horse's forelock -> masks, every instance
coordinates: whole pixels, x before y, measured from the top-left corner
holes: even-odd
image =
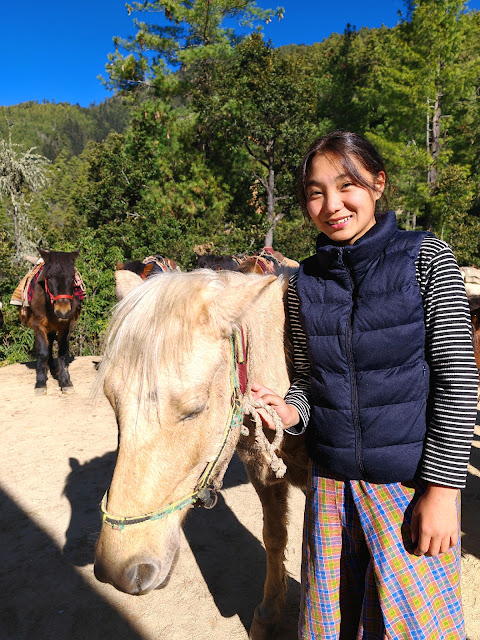
[[[200,269],[195,271],[186,273],[178,272],[164,273],[157,275],[131,290],[129,294],[117,304],[106,335],[104,354],[99,380],[100,385],[120,363],[125,378],[136,381],[146,394],[155,382],[155,377],[159,367],[167,367],[173,370],[183,362],[184,354],[189,352],[192,346],[192,338],[197,331],[205,328],[206,314],[210,299],[228,284],[230,277],[227,273]]]

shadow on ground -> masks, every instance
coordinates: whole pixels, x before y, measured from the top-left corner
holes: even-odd
[[[118,640],[142,640],[142,636],[138,634],[128,621],[91,589],[73,568],[52,539],[29,518],[4,491],[0,490],[0,505],[2,520],[0,527],[2,544],[0,550],[0,591],[1,595],[0,614],[0,637],[4,640]],[[19,565],[18,558],[23,559]]]

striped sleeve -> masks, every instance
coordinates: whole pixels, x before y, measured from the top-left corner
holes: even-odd
[[[289,434],[296,435],[304,432],[309,420],[310,414],[310,366],[308,357],[306,337],[300,324],[299,307],[299,300],[296,285],[298,277],[298,271],[290,277],[287,295],[287,305],[292,337],[293,353],[294,376],[290,388],[285,397],[285,401],[295,407],[298,411],[300,418],[299,424],[286,430]]]
[[[422,243],[416,263],[416,274],[423,297],[426,331],[426,354],[431,373],[431,417],[428,426],[420,477],[426,481],[458,488],[465,487],[468,462],[476,417],[479,378],[473,353],[469,307],[461,274],[452,251],[448,245],[439,239],[427,236]]]

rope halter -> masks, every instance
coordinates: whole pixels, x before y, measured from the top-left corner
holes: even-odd
[[[104,494],[100,507],[103,515],[102,522],[109,525],[114,529],[121,531],[126,526],[162,519],[169,515],[190,505],[194,505],[199,502],[206,508],[213,508],[217,501],[216,490],[210,483],[224,451],[230,434],[234,429],[242,427],[243,418],[242,396],[245,390],[239,381],[239,376],[237,372],[237,365],[240,370],[240,375],[245,362],[245,356],[243,342],[243,335],[237,330],[230,338],[231,357],[230,383],[232,392],[228,418],[222,436],[218,451],[214,459],[208,463],[200,477],[192,493],[185,496],[181,499],[170,503],[154,511],[138,516],[114,516],[107,511],[108,489]]]

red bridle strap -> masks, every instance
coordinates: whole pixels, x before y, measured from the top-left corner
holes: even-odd
[[[244,332],[241,326],[235,335],[236,339],[236,366],[240,390],[243,396],[245,394],[247,383],[247,363]]]
[[[51,303],[53,304],[55,302],[60,299],[64,299],[73,300],[73,295],[65,294],[54,296],[53,295],[49,289],[48,286],[47,282],[47,278],[45,278],[45,290],[48,295],[49,295]]]

